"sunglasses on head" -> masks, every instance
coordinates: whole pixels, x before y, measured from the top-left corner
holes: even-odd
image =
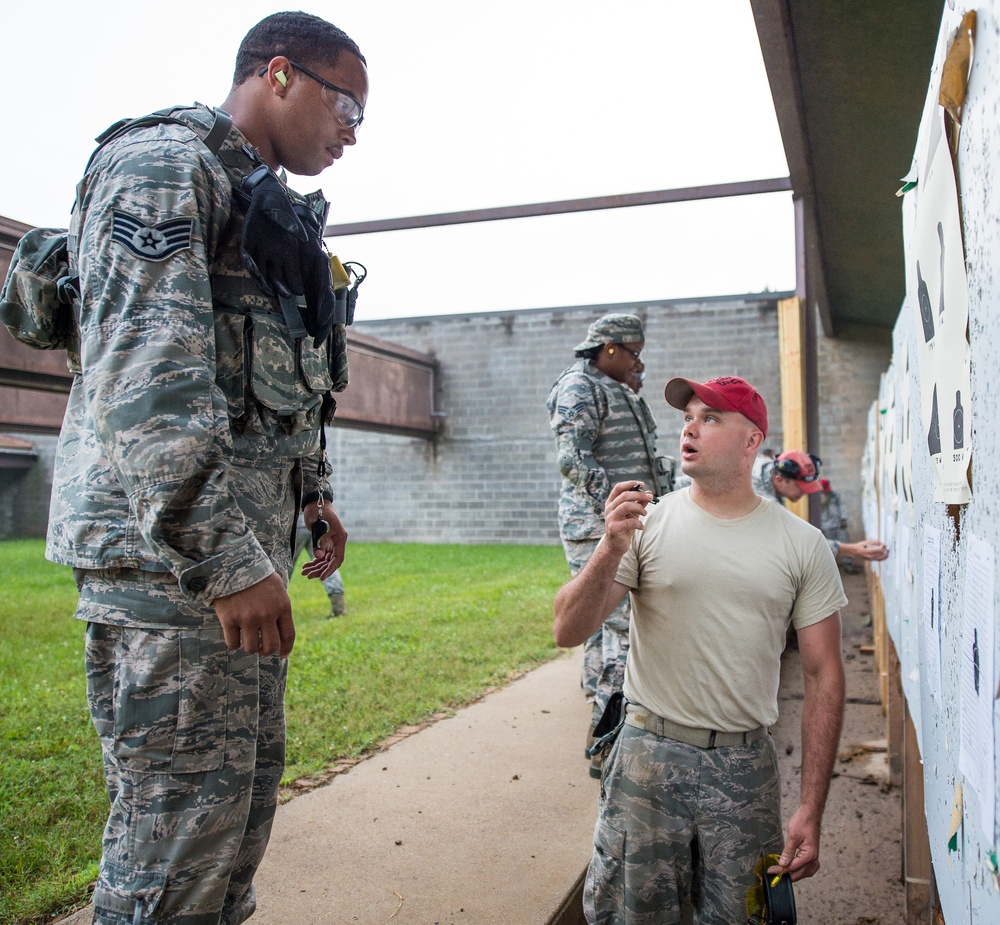
[[[803,473],[803,467],[796,461],[792,459],[776,460],[774,464],[775,470],[782,476],[789,479],[806,482],[814,482],[820,478],[820,469],[822,465],[822,460],[818,457],[812,454],[808,454],[809,458],[812,462],[814,467],[814,473],[807,475]]]

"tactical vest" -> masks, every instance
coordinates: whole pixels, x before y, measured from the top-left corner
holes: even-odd
[[[235,459],[254,461],[274,454],[274,436],[281,436],[281,457],[292,458],[310,456],[321,442],[324,424],[331,423],[335,407],[332,392],[344,390],[348,381],[345,324],[336,324],[328,340],[315,349],[293,306],[262,294],[244,265],[239,251],[245,212],[236,196],[230,196],[230,218],[209,259],[216,347],[216,383],[226,397]],[[100,146],[134,128],[166,122],[181,123],[195,133],[221,165],[233,189],[262,162],[248,145],[237,147],[229,136],[233,121],[224,111],[195,106],[165,109],[144,118],[116,124],[99,137]],[[325,218],[326,202],[319,192],[303,196],[289,189],[289,193]]]
[[[630,479],[642,480],[647,486],[660,486],[656,477],[655,450],[655,425],[645,412],[638,399],[631,391],[621,386],[615,387],[600,383],[595,386],[603,389],[608,399],[608,413],[593,446],[593,455],[606,471],[610,485]],[[643,439],[642,449],[638,447],[635,437],[637,428]]]

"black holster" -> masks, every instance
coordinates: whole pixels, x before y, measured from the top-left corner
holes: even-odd
[[[595,727],[593,734],[596,740],[594,744],[587,752],[589,757],[593,757],[612,745],[625,721],[625,710],[626,702],[622,691],[615,691],[610,697],[600,719]]]

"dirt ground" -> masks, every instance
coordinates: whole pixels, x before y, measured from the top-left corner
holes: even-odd
[[[901,925],[904,921],[904,889],[901,877],[901,793],[889,785],[886,755],[886,722],[879,700],[878,670],[873,655],[861,648],[872,643],[866,575],[842,574],[850,602],[845,610],[843,647],[847,679],[847,705],[839,755],[824,819],[821,843],[821,869],[815,877],[794,885],[799,925]],[[799,727],[803,687],[797,650],[791,647],[785,652],[779,698],[781,718],[773,732],[779,755],[783,784],[783,814],[787,817],[798,803],[801,757],[799,753]]]

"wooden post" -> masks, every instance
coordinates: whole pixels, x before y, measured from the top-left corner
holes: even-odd
[[[778,301],[779,350],[781,385],[783,448],[808,451],[806,419],[804,299],[796,297]],[[791,511],[805,520],[809,519],[808,495],[798,501],[785,504]]]
[[[901,683],[901,665],[894,645],[890,639],[888,646],[888,703],[884,705],[886,716],[887,748],[890,782],[894,787],[902,787],[904,775],[905,699]]]
[[[905,897],[905,925],[926,925],[930,921],[931,905],[931,883],[932,869],[928,834],[924,806],[924,788],[923,769],[912,718],[907,707],[905,714],[903,811],[903,858]]]

